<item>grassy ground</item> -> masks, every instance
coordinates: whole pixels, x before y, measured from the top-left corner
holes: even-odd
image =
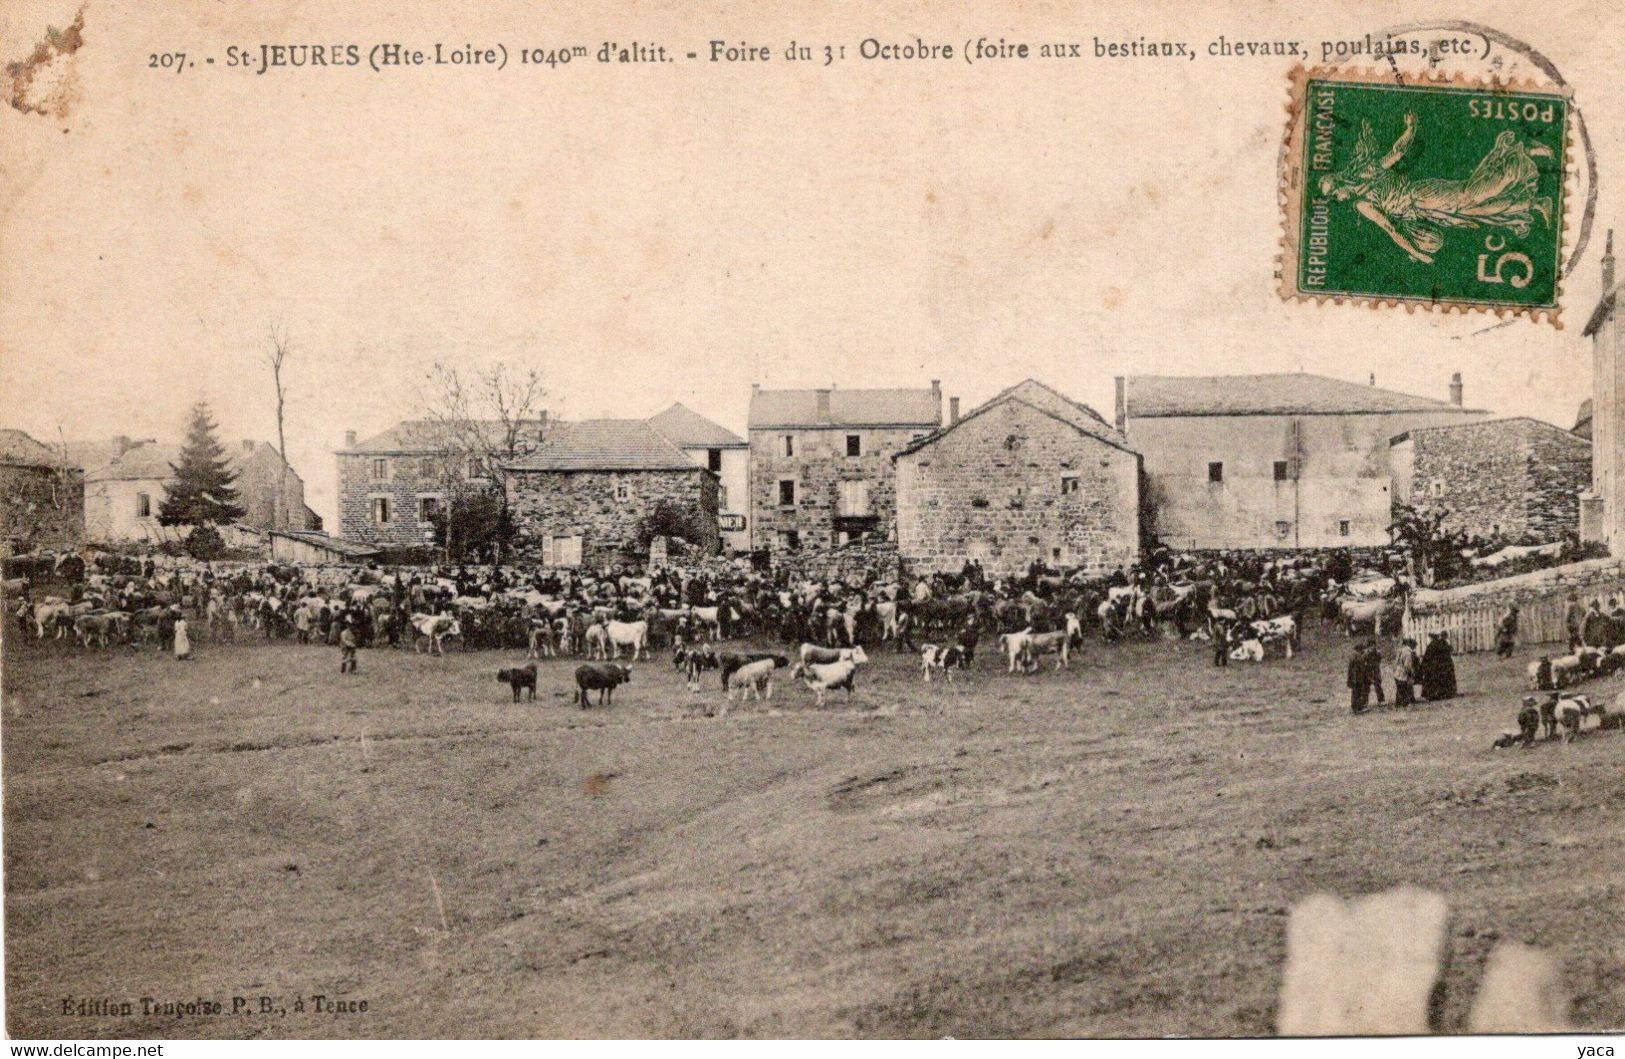
[[[773,704],[706,719],[695,704],[718,699],[713,680],[692,697],[663,659],[641,666],[610,708],[582,712],[564,698],[574,662],[545,664],[539,702],[514,705],[493,674],[509,655],[362,651],[360,675],[340,676],[335,648],[203,645],[191,664],[129,649],[88,654],[12,639],[5,652],[4,769],[6,984],[10,1033],[27,1036],[234,1036],[1227,1035],[1271,1033],[1289,906],[1316,890],[1353,895],[1407,882],[1441,890],[1454,906],[1449,966],[1435,1016],[1440,1029],[1459,1029],[1493,940],[1508,936],[1558,953],[1582,1028],[1625,1025],[1625,740],[1610,732],[1521,752],[1487,749],[1515,712],[1523,663],[1462,659],[1460,701],[1352,717],[1341,685],[1345,641],[1312,637],[1297,660],[1213,670],[1199,647],[1175,644],[1091,645],[1070,673],[1011,678],[987,659],[967,681],[924,688],[911,660],[876,653],[853,702],[815,711],[806,689],[781,685]],[[139,998],[219,1001],[225,1015],[142,1015]],[[130,1000],[130,1017],[64,1015],[65,998]],[[366,1012],[313,1012],[313,994],[367,1002]],[[231,996],[248,997],[251,1014],[231,1015]]]

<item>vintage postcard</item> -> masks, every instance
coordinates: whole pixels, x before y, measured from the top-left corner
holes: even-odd
[[[1625,11],[1617,0],[1424,2],[632,3],[495,0],[12,0],[0,5],[0,810],[5,1032],[48,1055],[178,1056],[262,1039],[333,1051],[407,1040],[585,1040],[1102,1038],[1134,1051],[1213,1051],[1268,1037],[1317,1053],[1358,1035],[1418,1053],[1453,1035],[1486,1052],[1610,1056],[1625,1010],[1625,364],[1617,257],[1625,247]]]

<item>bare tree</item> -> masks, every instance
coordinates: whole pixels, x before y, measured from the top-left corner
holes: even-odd
[[[265,360],[272,372],[276,404],[277,437],[277,449],[280,460],[277,500],[272,513],[272,529],[293,529],[286,499],[288,460],[285,439],[285,424],[284,420],[286,393],[283,375],[284,366],[293,348],[291,337],[285,326],[272,323],[269,334],[269,347],[265,354]]]
[[[457,520],[452,509],[464,495],[484,490],[496,497],[500,529],[493,536],[497,561],[502,561],[510,521],[508,465],[530,453],[543,443],[550,422],[542,405],[548,394],[536,369],[517,369],[500,362],[489,369],[465,372],[443,362],[436,362],[429,373],[421,397],[423,413],[420,442],[441,455],[441,478],[445,486],[447,549],[449,555],[457,546],[452,537]]]

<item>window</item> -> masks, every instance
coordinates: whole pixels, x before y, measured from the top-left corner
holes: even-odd
[[[794,456],[794,439],[792,435],[785,435],[781,437],[781,456],[788,458]]]
[[[1290,477],[1288,461],[1275,461],[1273,465],[1273,474],[1275,482],[1281,482],[1288,481]]]
[[[1208,481],[1212,484],[1222,484],[1224,480],[1223,462],[1210,462],[1208,465]]]
[[[149,494],[142,492],[136,495],[136,513],[137,517],[145,518],[151,516],[151,503]]]
[[[722,450],[714,448],[707,450],[707,467],[711,472],[720,474],[722,470]]]
[[[390,520],[390,503],[388,498],[376,497],[371,500],[371,514],[373,523],[379,525],[389,524]]]
[[[795,503],[795,480],[785,479],[778,482],[778,502],[780,507],[793,507]]]
[[[376,458],[372,460],[372,471],[371,475],[374,480],[387,480],[388,476],[388,462],[387,458]]]
[[[466,470],[466,477],[472,479],[484,477],[484,470],[481,460],[477,457],[469,457]]]
[[[1075,494],[1079,492],[1080,484],[1080,479],[1075,476],[1067,476],[1061,478],[1061,495],[1065,496]]]
[[[1284,540],[1289,538],[1291,531],[1291,523],[1287,521],[1276,521],[1275,526],[1277,539]]]
[[[849,457],[856,457],[861,456],[861,435],[846,435],[846,455]]]
[[[1351,525],[1349,520],[1340,520],[1338,524],[1340,537],[1350,537]]]
[[[439,497],[427,496],[418,498],[418,523],[432,523],[439,515],[441,511],[441,501]]]
[[[582,545],[582,538],[579,534],[569,536],[554,536],[544,549],[544,564],[568,567],[575,567],[581,565]]]
[[[617,501],[626,501],[630,499],[630,487],[628,483],[624,482],[617,482],[614,486],[614,496]]]
[[[419,477],[427,479],[433,479],[438,475],[437,462],[433,457],[422,457],[419,463]]]
[[[783,550],[791,552],[798,551],[800,547],[799,531],[783,531],[781,534],[781,543]]]
[[[1025,499],[1025,490],[1024,486],[1016,486],[1009,500],[1009,508],[1012,510],[1020,510],[1024,509]]]
[[[839,515],[849,517],[866,517],[870,514],[869,507],[868,482],[860,480],[839,482]]]

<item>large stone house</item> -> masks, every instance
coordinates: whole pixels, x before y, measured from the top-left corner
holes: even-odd
[[[718,516],[719,481],[716,473],[699,464],[646,420],[601,419],[557,423],[534,453],[506,465],[508,499],[517,534],[515,552],[522,557],[549,566],[601,568],[626,563],[640,565],[647,560],[649,540],[641,532],[645,521],[663,507],[690,525],[703,552],[714,555],[719,549]]]
[[[477,456],[460,456],[454,460],[445,433],[429,420],[408,420],[359,442],[355,431],[346,431],[345,447],[337,452],[339,536],[348,541],[384,547],[411,548],[431,546],[434,537],[433,520],[454,491],[463,488],[484,488],[493,484],[490,471]],[[541,418],[522,424],[513,450],[516,457],[533,450],[550,429],[547,419]],[[487,437],[487,450],[500,451],[507,432],[502,424],[493,421],[474,424]]]
[[[842,389],[766,390],[753,385],[749,416],[751,518],[754,548],[773,551],[824,550],[864,537],[890,538],[895,532],[895,470],[892,457],[912,442],[936,430],[942,423],[940,382],[933,380],[929,389]]]
[[[896,456],[897,550],[915,572],[959,571],[968,559],[977,559],[988,574],[1023,575],[1035,559],[1051,567],[1082,568],[1096,575],[1134,564],[1140,550],[1139,457],[1116,430],[1091,409],[1031,379],[1006,390],[961,418],[952,413],[946,426],[905,446]]]
[[[1384,545],[1392,511],[1390,440],[1418,428],[1482,420],[1488,413],[1463,407],[1459,375],[1452,382],[1450,400],[1438,400],[1306,373],[1194,377],[1134,376],[1117,379],[1117,423],[1130,446],[1142,454],[1152,529],[1162,543],[1180,549],[1285,549]]]
[[[680,403],[674,404],[649,420],[650,425],[685,452],[695,464],[706,468],[717,476],[719,481],[718,518],[723,546],[728,552],[745,552],[751,549],[751,528],[748,510],[749,500],[749,444],[743,439]]]
[[[1617,310],[1623,283],[1616,283],[1612,230],[1607,237],[1602,265],[1602,295],[1582,333],[1593,341],[1593,387],[1590,426],[1593,459],[1590,488],[1581,501],[1581,539],[1604,543],[1614,557],[1625,554],[1625,332],[1620,327]]]
[[[13,555],[41,548],[73,547],[84,539],[84,475],[62,452],[56,452],[19,429],[0,429],[0,554]]]
[[[1443,526],[1478,536],[1545,543],[1579,531],[1579,495],[1591,480],[1592,444],[1570,431],[1535,419],[1520,417],[1413,429],[1392,439],[1390,459],[1394,503],[1449,513]]]
[[[86,462],[84,516],[87,538],[102,543],[158,542],[183,538],[187,531],[181,527],[162,527],[157,520],[168,484],[174,480],[173,466],[181,463],[181,447],[121,437],[108,442],[82,442],[69,444],[69,453]],[[245,515],[236,524],[259,531],[320,530],[321,518],[304,503],[304,481],[269,443],[243,440],[238,447],[225,449],[228,466],[237,476],[234,486]]]

